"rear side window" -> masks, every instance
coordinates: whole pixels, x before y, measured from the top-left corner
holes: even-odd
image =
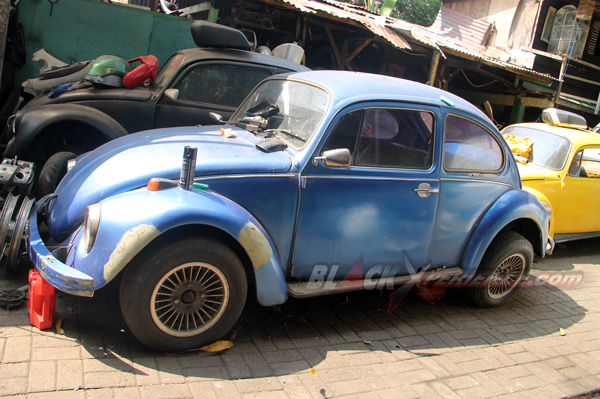
[[[444,150],[444,168],[451,171],[484,172],[499,172],[503,165],[503,152],[500,144],[491,133],[480,125],[468,119],[454,115],[448,115],[446,119],[445,129]]]

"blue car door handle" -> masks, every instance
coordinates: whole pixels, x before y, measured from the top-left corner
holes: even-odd
[[[418,187],[412,190],[417,193],[419,197],[424,198],[428,198],[431,194],[435,194],[439,193],[439,188],[433,188],[427,183],[420,183]]]

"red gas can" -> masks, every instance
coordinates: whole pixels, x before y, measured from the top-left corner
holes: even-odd
[[[36,270],[32,269],[29,273],[28,308],[30,323],[41,330],[52,328],[55,313],[56,293],[56,289],[42,278],[42,277]]]

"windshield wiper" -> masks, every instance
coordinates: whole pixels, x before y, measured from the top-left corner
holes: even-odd
[[[289,130],[283,129],[269,129],[264,131],[269,133],[272,135],[274,135],[278,133],[282,133],[288,136],[293,137],[303,142],[307,142],[305,138]]]

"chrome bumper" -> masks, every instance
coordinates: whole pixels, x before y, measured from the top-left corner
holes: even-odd
[[[30,220],[30,236],[27,243],[29,257],[34,264],[37,270],[45,280],[53,286],[62,291],[71,294],[81,296],[92,297],[94,293],[94,283],[93,278],[59,261],[45,245],[39,234],[37,217],[39,208],[43,205],[44,201],[38,201],[35,205],[31,213]]]

